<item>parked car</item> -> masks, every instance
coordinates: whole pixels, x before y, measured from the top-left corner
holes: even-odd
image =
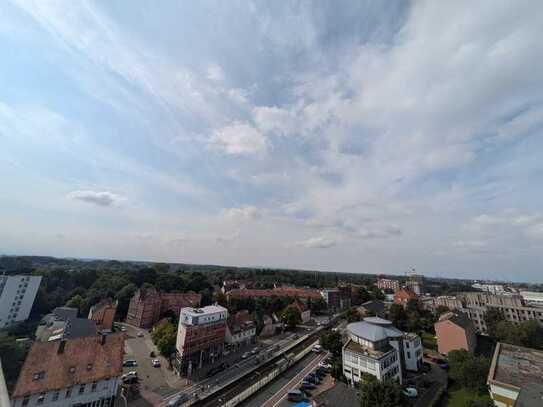
[[[189,400],[189,396],[186,394],[181,393],[170,400],[167,405],[169,407],[175,407],[179,406]]]
[[[316,371],[314,372],[317,377],[321,380],[328,374],[325,371],[317,369],[318,370],[314,370]]]
[[[321,345],[314,345],[312,351],[315,353],[321,353],[323,349]]]
[[[141,331],[140,330],[137,334],[137,337],[143,337],[144,335],[145,334]]]
[[[326,371],[330,371],[332,369],[332,365],[329,363],[322,361],[324,362],[320,362],[318,366]]]
[[[321,381],[319,378],[319,377],[312,373],[306,375],[303,380],[311,382],[315,384],[319,384]]]
[[[136,367],[137,365],[137,361],[135,360],[126,360],[124,361],[123,362],[123,367]]]
[[[298,389],[294,389],[289,391],[287,397],[289,401],[298,402],[304,401],[306,399],[305,394],[304,392]]]
[[[121,376],[123,383],[129,384],[136,383],[138,380],[138,376],[136,371],[131,371]]]
[[[161,365],[160,360],[158,359],[153,359],[152,362],[152,366],[156,368],[160,367]]]
[[[241,357],[243,359],[245,359],[249,357],[250,355],[250,353],[249,352],[245,352]]]
[[[444,362],[438,363],[438,366],[445,370],[448,370],[449,369],[449,365],[447,361],[442,361]]]
[[[251,354],[254,355],[258,353],[259,352],[259,348],[257,347],[255,347],[255,348],[251,350]]]
[[[316,386],[314,383],[307,381],[303,380],[300,385],[300,389],[304,390],[311,390],[316,388]]]
[[[418,397],[418,392],[416,388],[414,387],[407,387],[403,390],[403,394],[409,398],[414,398]]]
[[[221,363],[221,364],[209,370],[207,377],[211,377],[225,370],[229,365],[225,363]]]

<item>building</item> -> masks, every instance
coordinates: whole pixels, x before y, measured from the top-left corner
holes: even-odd
[[[397,304],[403,305],[405,307],[407,303],[411,300],[417,300],[418,298],[416,294],[414,292],[407,288],[403,288],[395,292],[394,297],[394,303]]]
[[[473,286],[471,287],[485,292],[487,292],[493,294],[499,294],[507,292],[505,288],[502,284],[487,284],[475,283],[471,285]]]
[[[334,288],[330,289],[324,289],[320,292],[324,300],[327,304],[328,308],[331,312],[339,312],[350,308],[351,306],[350,287],[348,291],[344,289],[338,288]]]
[[[498,343],[495,349],[487,381],[490,395],[496,407],[539,407],[543,405],[543,352],[528,348],[502,343]]]
[[[2,367],[2,363],[0,359],[0,407],[7,407],[11,405],[10,402],[9,396],[5,379]]]
[[[49,407],[58,406],[98,407],[113,406],[121,380],[124,348],[124,332],[109,335],[86,337],[50,342],[35,342],[32,347],[24,363],[12,395],[12,407],[37,406]]]
[[[520,295],[524,301],[527,305],[543,305],[543,292],[542,292],[520,291]]]
[[[112,331],[113,327],[113,324],[117,308],[117,301],[113,301],[111,298],[103,300],[89,309],[88,319],[94,321],[96,325],[97,330],[101,332],[104,331]]]
[[[56,307],[51,313],[46,315],[41,319],[40,323],[36,329],[35,334],[36,340],[44,342],[65,339],[70,339],[88,336],[95,336],[97,333],[96,323],[92,320],[78,317],[78,309],[67,307]]]
[[[286,307],[292,307],[296,309],[300,312],[300,315],[302,323],[307,323],[311,318],[311,312],[309,308],[303,303],[296,298],[295,298],[293,302]]]
[[[0,275],[0,329],[6,328],[15,323],[25,321],[29,316],[42,278],[41,276],[19,275]]]
[[[224,280],[221,287],[221,290],[223,294],[234,289],[244,289],[251,288],[253,284],[252,283],[251,281],[241,280]]]
[[[425,290],[424,277],[423,275],[414,274],[410,274],[406,282],[406,287],[412,291],[418,296],[420,296],[424,295]]]
[[[371,317],[359,322],[347,324],[347,331],[348,339],[342,351],[344,375],[351,384],[358,383],[363,373],[373,375],[379,380],[396,380],[401,383],[407,370],[418,371],[422,365],[423,352],[420,337],[411,333],[405,333],[394,327],[390,321],[376,317]]]
[[[297,298],[304,301],[318,300],[323,298],[318,290],[308,288],[286,287],[278,287],[271,289],[234,289],[227,292],[226,296],[229,302],[233,298],[239,299],[240,298],[257,298],[266,297],[270,298],[275,296],[278,297]]]
[[[225,337],[225,341],[229,346],[238,347],[250,344],[254,342],[256,335],[256,324],[247,310],[242,310],[235,314],[227,317],[227,321]]]
[[[377,287],[382,290],[390,290],[394,292],[398,291],[400,288],[400,283],[398,280],[382,278],[380,276],[377,281]]]
[[[183,308],[181,310],[176,343],[176,355],[174,363],[174,367],[179,374],[186,373],[190,376],[193,369],[197,368],[201,368],[204,364],[209,362],[213,363],[217,358],[221,357],[224,349],[226,334],[226,323],[228,315],[227,309],[218,305],[214,305],[201,308]]]
[[[386,311],[385,302],[378,300],[370,300],[357,307],[357,310],[362,316],[366,317],[375,316],[383,318],[385,317]]]
[[[172,316],[179,316],[181,308],[188,307],[199,307],[201,300],[201,294],[189,293],[162,293],[153,287],[140,288],[131,299],[126,319],[126,323],[142,328],[149,329],[164,316],[168,314],[172,314]]]
[[[476,331],[474,324],[465,314],[458,312],[448,312],[440,316],[439,320],[434,324],[437,340],[438,352],[442,354],[448,354],[450,351],[463,349],[471,353],[474,352],[477,344]]]

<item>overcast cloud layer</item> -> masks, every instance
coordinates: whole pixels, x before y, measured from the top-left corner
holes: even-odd
[[[413,267],[425,275],[543,282],[543,137],[543,3],[535,1],[318,1],[262,1],[142,2],[20,1],[0,4],[0,229],[0,252],[317,269],[352,272],[401,274]]]

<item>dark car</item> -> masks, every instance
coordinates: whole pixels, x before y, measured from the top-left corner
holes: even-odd
[[[304,377],[304,381],[307,381],[315,384],[319,384],[320,382],[320,380],[315,374],[311,373]]]
[[[320,368],[318,368],[315,370],[315,374],[322,380],[327,374],[325,370]]]
[[[300,385],[300,389],[305,390],[303,391],[315,389],[316,387],[317,386],[313,383],[306,381],[302,381],[302,382]]]
[[[443,369],[446,370],[447,370],[449,369],[449,365],[447,361],[443,361],[440,363],[438,363],[438,366]]]
[[[211,377],[225,370],[229,366],[225,363],[221,363],[221,364],[209,370],[208,374],[207,372],[207,377]]]

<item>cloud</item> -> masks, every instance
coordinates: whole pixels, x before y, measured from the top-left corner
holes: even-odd
[[[265,152],[267,147],[266,140],[262,133],[247,123],[235,122],[220,129],[215,132],[212,138],[213,145],[217,146],[223,150],[228,154],[237,155],[247,155]]]
[[[237,208],[228,208],[223,211],[224,216],[230,219],[239,220],[239,219],[244,220],[255,220],[261,218],[261,213],[259,209],[254,206],[246,205],[248,206],[244,206]]]
[[[218,236],[215,239],[216,243],[220,245],[229,245],[235,242],[240,238],[240,232],[236,232],[228,235]]]
[[[225,79],[225,75],[223,70],[219,65],[213,64],[207,67],[207,78],[213,81],[219,82],[224,80]]]
[[[317,249],[326,249],[331,248],[337,245],[337,241],[335,239],[328,237],[314,237],[306,240],[300,241],[293,245],[306,248]]]
[[[125,198],[117,194],[111,192],[105,191],[79,190],[71,192],[67,195],[68,199],[73,200],[80,201],[88,203],[102,207],[108,207],[117,206],[125,200]]]

